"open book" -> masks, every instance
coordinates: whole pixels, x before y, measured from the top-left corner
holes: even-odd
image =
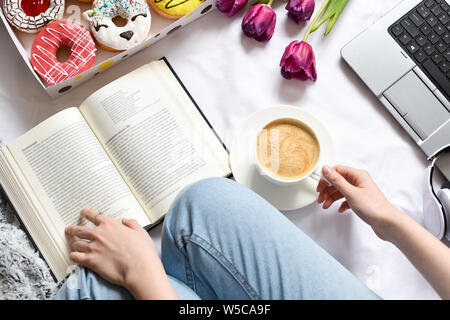
[[[94,208],[114,218],[134,218],[144,227],[148,227],[160,221],[181,188],[202,178],[217,176],[225,177],[230,174],[227,151],[165,60],[160,60],[141,67],[100,89],[84,101],[79,108],[70,108],[59,112],[0,150],[0,183],[28,232],[58,281],[64,278],[70,269],[69,248],[64,232],[66,226],[74,224],[87,224],[79,216],[81,208]]]

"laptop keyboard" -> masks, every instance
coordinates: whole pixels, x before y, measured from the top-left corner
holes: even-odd
[[[444,0],[425,0],[420,3],[413,9],[391,26],[389,27],[388,32],[398,43],[404,50],[416,63],[420,68],[430,79],[437,88],[450,100],[450,5]]]

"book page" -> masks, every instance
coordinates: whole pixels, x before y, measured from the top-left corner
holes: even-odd
[[[225,176],[230,173],[228,162],[228,155],[222,145],[177,81],[164,61],[157,61],[140,68],[102,88],[91,96],[80,106],[80,110],[134,193],[152,220],[156,220],[166,213],[180,189],[189,184],[206,177]]]
[[[41,214],[46,216],[43,221],[46,225],[51,237],[58,239],[61,247],[65,243],[64,228],[69,225],[88,222],[79,220],[81,208],[95,208],[105,214],[118,219],[123,218],[134,218],[143,226],[148,225],[150,222],[135,198],[80,113],[75,107],[63,111],[46,120],[10,144],[8,148],[46,212]]]

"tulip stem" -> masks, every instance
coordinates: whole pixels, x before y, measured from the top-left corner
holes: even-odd
[[[325,0],[318,12],[310,24],[303,39],[303,41],[305,41],[306,42],[309,35],[312,31],[315,25],[331,1],[332,0]]]
[[[269,0],[267,4],[270,8],[271,7],[273,2],[276,0]]]

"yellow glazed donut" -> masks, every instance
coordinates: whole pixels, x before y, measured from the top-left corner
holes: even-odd
[[[153,9],[160,15],[166,18],[171,19],[178,19],[189,13],[195,9],[199,6],[204,3],[205,0],[147,0],[148,4]]]

